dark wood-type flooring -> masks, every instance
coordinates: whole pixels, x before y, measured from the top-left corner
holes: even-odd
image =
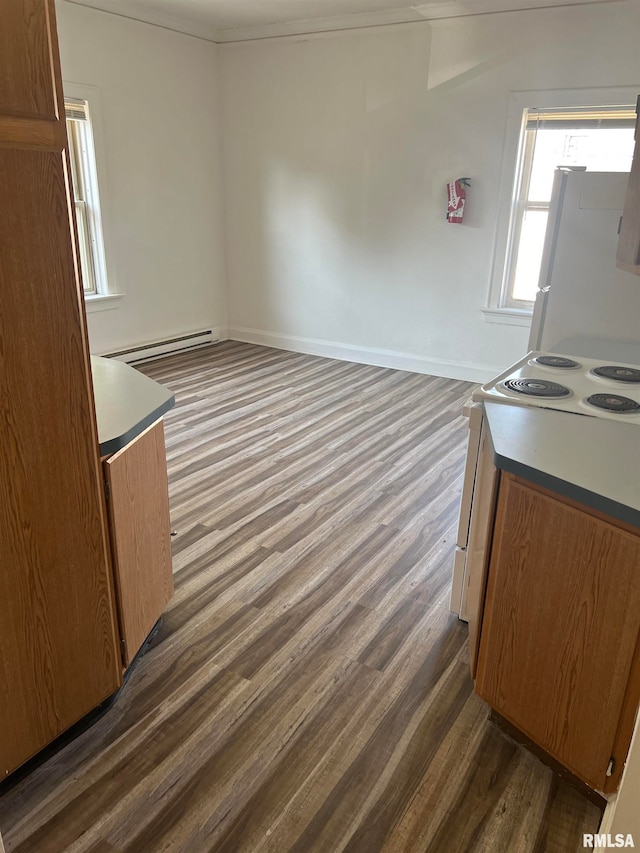
[[[599,810],[488,721],[486,705],[474,695],[468,671],[467,630],[447,609],[466,433],[461,407],[472,387],[466,383],[228,342],[144,365],[141,370],[175,390],[178,404],[166,419],[176,591],[160,629],[107,714],[0,798],[0,826],[8,852],[262,851],[308,853],[401,851],[517,853],[582,850],[582,832],[597,829]]]

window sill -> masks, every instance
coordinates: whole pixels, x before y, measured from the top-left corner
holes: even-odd
[[[481,310],[484,316],[485,322],[509,325],[527,327],[531,325],[533,310],[506,308],[495,308],[483,307]]]
[[[97,294],[85,295],[85,308],[87,313],[93,313],[99,311],[113,310],[120,307],[120,301],[125,294],[119,293],[113,294]]]

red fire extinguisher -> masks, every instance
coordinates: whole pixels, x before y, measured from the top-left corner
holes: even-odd
[[[460,224],[463,222],[466,197],[466,188],[470,186],[470,179],[465,176],[454,181],[447,183],[448,205],[448,209],[446,217],[449,222]]]

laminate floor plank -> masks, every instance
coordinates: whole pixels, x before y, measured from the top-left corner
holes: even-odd
[[[468,668],[467,628],[447,610],[467,433],[460,409],[472,390],[470,383],[315,357],[229,341],[145,363],[139,370],[173,389],[177,406],[165,418],[176,594],[107,714],[17,781],[0,787],[0,827],[8,853],[161,853],[255,853],[383,853],[563,853],[581,849],[582,833],[596,831],[600,811],[487,720],[487,706],[474,694]]]

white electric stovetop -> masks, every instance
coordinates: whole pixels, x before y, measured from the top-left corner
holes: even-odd
[[[473,400],[552,409],[587,416],[611,419],[623,422],[640,424],[640,366],[552,353],[530,352],[528,355],[474,393]]]

